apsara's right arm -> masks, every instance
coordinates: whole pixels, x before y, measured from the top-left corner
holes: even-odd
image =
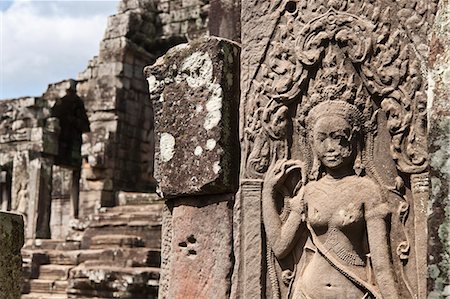
[[[267,172],[262,193],[262,208],[263,220],[267,236],[267,240],[277,258],[283,258],[290,253],[296,242],[297,232],[302,225],[301,225],[304,220],[304,214],[302,202],[303,200],[304,186],[291,200],[291,211],[288,216],[287,220],[283,223],[277,210],[277,206],[275,201],[276,197],[277,187],[283,184],[287,176],[291,170],[300,168],[304,165],[299,161],[287,160],[280,160]]]

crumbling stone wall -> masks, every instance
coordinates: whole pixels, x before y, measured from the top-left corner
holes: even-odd
[[[0,101],[0,165],[2,169],[11,180],[9,196],[6,191],[1,200],[10,202],[4,206],[9,210],[23,214],[27,225],[26,232],[27,238],[44,238],[49,237],[50,231],[48,221],[50,206],[51,180],[53,160],[58,151],[58,145],[59,123],[57,119],[51,117],[48,104],[43,98],[27,98],[12,100]]]
[[[104,39],[101,43],[99,55],[90,62],[88,68],[78,76],[78,92],[84,100],[91,125],[91,132],[84,135],[82,153],[85,158],[82,169],[82,182],[80,192],[80,216],[88,215],[99,206],[111,206],[115,204],[117,191],[149,191],[154,189],[155,185],[153,177],[153,110],[148,100],[148,93],[142,71],[144,66],[152,63],[169,48],[186,40],[187,36],[196,36],[206,33],[208,3],[200,1],[163,1],[135,0],[121,2],[118,13],[110,17]]]
[[[52,239],[64,239],[69,231],[68,223],[73,219],[78,217],[79,187],[80,170],[82,159],[81,154],[82,132],[90,132],[90,126],[82,99],[73,92],[67,91],[71,88],[75,90],[77,82],[73,80],[66,80],[51,84],[41,98],[47,103],[47,107],[50,107],[50,115],[58,120],[60,128],[58,136],[58,152],[54,160],[54,164],[52,168],[51,189],[51,203],[50,230]]]
[[[148,99],[148,91],[142,71],[144,66],[152,63],[173,46],[192,38],[207,34],[208,13],[210,6],[209,1],[182,1],[124,0],[119,5],[118,13],[110,17],[107,30],[101,43],[99,55],[91,60],[86,70],[79,74],[77,81],[67,80],[51,84],[41,97],[17,99],[2,102],[1,153],[2,177],[4,181],[3,193],[22,200],[13,199],[14,207],[5,202],[5,209],[17,209],[26,216],[29,208],[27,204],[16,204],[16,202],[27,202],[31,178],[29,170],[36,153],[44,158],[53,157],[44,163],[48,176],[45,180],[46,190],[53,193],[55,211],[50,226],[54,227],[52,237],[62,237],[68,229],[62,227],[68,218],[86,217],[96,212],[99,207],[115,205],[118,194],[124,191],[154,191],[153,166],[153,111]],[[67,93],[68,87],[77,84],[77,95],[82,98],[87,118],[84,125],[81,152],[77,149],[72,150],[71,161],[59,161],[58,152],[58,138],[61,128],[52,116],[52,109]],[[70,180],[71,186],[60,184],[61,180]],[[14,170],[18,176],[10,183]],[[80,171],[81,155],[83,158]],[[48,123],[49,129],[44,129]],[[80,187],[78,181],[81,176]]]

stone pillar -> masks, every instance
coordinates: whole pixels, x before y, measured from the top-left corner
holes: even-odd
[[[208,27],[210,35],[229,39],[235,41],[240,41],[240,1],[236,0],[211,0],[210,5]]]
[[[81,171],[78,169],[74,170],[73,170],[71,178],[72,181],[70,193],[71,212],[70,216],[78,220],[79,210],[79,203],[80,183]]]
[[[450,3],[446,1],[440,1],[431,38],[429,63],[430,71],[429,79],[430,95],[428,106],[429,139],[430,161],[431,192],[428,210],[428,229],[429,233],[428,244],[428,294],[430,299],[449,298],[450,294],[450,196],[449,188],[450,176],[450,68]]]
[[[39,156],[30,159],[29,164],[29,183],[28,188],[29,199],[27,215],[28,215],[27,224],[27,231],[26,235],[27,239],[43,239],[50,238],[50,224],[51,202],[52,178],[52,173],[53,159]]]
[[[239,158],[238,133],[239,71],[239,47],[232,42],[216,38],[206,38],[173,48],[153,65],[145,70],[148,81],[155,117],[156,146],[155,165],[155,174],[161,194],[167,199],[163,219],[162,263],[159,298],[228,298],[231,288],[231,275],[233,267],[233,249],[232,208],[237,187]]]
[[[22,216],[17,214],[0,212],[0,242],[1,246],[0,253],[0,298],[5,299],[15,299],[20,298],[21,294],[22,276],[22,260],[20,251],[24,243],[24,225]]]
[[[1,195],[0,193],[1,205],[1,210],[6,211],[10,210],[11,204],[11,200],[10,196],[11,192],[10,187],[11,187],[9,182],[8,173],[7,171],[1,171],[0,174],[0,189]]]
[[[25,228],[25,232],[26,238],[32,237],[32,232],[28,228],[28,206],[30,205],[29,194],[30,177],[29,168],[29,156],[27,151],[26,151],[16,153],[13,159],[12,176],[12,206],[11,210],[17,213],[22,214],[24,218]]]

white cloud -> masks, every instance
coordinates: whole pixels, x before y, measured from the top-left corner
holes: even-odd
[[[107,21],[107,16],[116,13],[117,1],[16,1],[6,10],[0,12],[0,99],[30,95],[39,95],[44,92],[48,84],[69,78],[75,78],[79,72],[83,71],[87,65],[89,59],[98,54],[99,44],[103,36]]]

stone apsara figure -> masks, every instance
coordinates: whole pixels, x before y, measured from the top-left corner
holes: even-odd
[[[313,107],[308,114],[305,122],[309,141],[313,154],[313,160],[308,175],[303,162],[291,160],[279,160],[268,170],[265,178],[262,198],[263,218],[268,244],[277,259],[281,260],[289,255],[294,255],[295,265],[291,275],[285,275],[289,298],[308,298],[312,299],[335,298],[399,298],[398,290],[390,253],[388,220],[390,213],[389,205],[385,201],[378,185],[369,177],[364,175],[362,154],[364,143],[364,122],[362,113],[353,105],[340,100],[331,101],[327,100]],[[288,202],[290,212],[284,218],[280,217],[279,206],[280,194],[294,172],[301,173],[301,179]]]

